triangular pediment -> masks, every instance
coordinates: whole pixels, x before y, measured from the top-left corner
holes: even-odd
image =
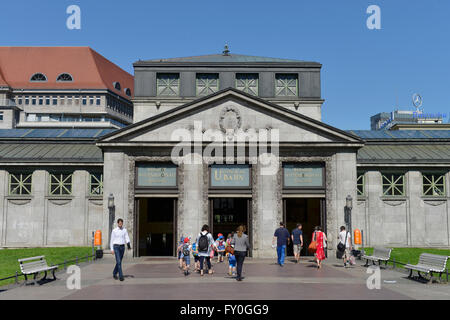
[[[189,131],[199,130],[209,132],[219,131],[225,133],[241,131],[246,132],[259,132],[263,130],[278,130],[279,139],[280,143],[320,143],[329,144],[335,143],[360,144],[364,141],[346,132],[285,108],[247,94],[235,89],[230,88],[199,99],[124,128],[102,138],[98,143],[149,143],[174,142],[173,135],[174,131],[183,129]]]

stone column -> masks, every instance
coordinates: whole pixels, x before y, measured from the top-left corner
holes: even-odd
[[[447,218],[447,245],[450,246],[450,204],[448,199],[446,204]],[[450,187],[450,172],[447,172],[445,176],[446,182],[446,196],[449,197]]]
[[[208,188],[208,186],[204,184],[204,168],[203,164],[184,164],[179,168],[183,167],[181,174],[184,182],[179,186],[183,188],[181,198],[179,204],[177,216],[178,218],[177,234],[176,238],[177,242],[181,235],[191,237],[193,238],[193,242],[200,231],[203,224],[208,224],[208,207],[204,205],[204,188]]]
[[[76,246],[89,245],[86,240],[87,240],[87,232],[86,199],[88,195],[88,172],[81,170],[75,170],[73,176],[73,196],[72,213],[70,216],[72,227],[72,233],[71,238],[69,243]]]
[[[271,247],[274,232],[282,218],[282,208],[281,198],[278,194],[281,192],[278,180],[278,174],[268,175],[261,175],[261,167],[259,163],[252,168],[257,171],[253,176],[254,178],[253,185],[254,190],[253,195],[257,199],[254,199],[252,208],[253,218],[253,257],[258,258],[276,258],[276,251]]]
[[[381,231],[383,226],[383,218],[381,202],[380,198],[382,194],[381,173],[377,171],[368,171],[366,174],[367,182],[366,187],[367,185],[367,202],[366,206],[368,207],[368,222],[367,220],[368,229],[366,233],[366,246],[372,246],[384,243],[383,242],[383,235]]]
[[[0,183],[0,246],[4,246],[6,241],[5,237],[6,223],[5,197],[7,196],[9,191],[8,188],[8,172],[4,170],[0,170],[0,181],[3,181],[3,183]]]
[[[110,194],[113,194],[115,205],[115,222],[119,218],[123,218],[125,228],[128,230],[132,246],[133,245],[134,231],[134,219],[133,212],[129,213],[129,169],[128,156],[121,152],[112,152],[104,151],[104,176],[103,213],[102,234],[102,240],[103,248],[109,250],[109,219],[108,198]],[[112,229],[116,226],[116,222],[113,223]]]
[[[335,208],[335,212],[327,212],[327,217],[332,214],[336,218],[329,221],[327,230],[328,246],[333,255],[337,245],[337,239],[339,232],[339,228],[341,225],[345,225],[344,214],[344,209],[346,205],[346,198],[349,194],[353,200],[353,205],[352,216],[356,216],[354,211],[357,211],[356,174],[356,152],[341,152],[336,154],[332,157],[335,162],[335,168],[336,172],[333,176],[336,181],[332,181],[336,194],[334,200],[335,204],[333,207]],[[353,223],[352,226],[353,229],[360,226]]]
[[[30,245],[45,246],[47,245],[48,221],[48,211],[46,202],[47,202],[46,196],[49,195],[49,173],[44,170],[37,170],[33,172],[32,179],[32,195],[33,197],[31,203],[33,217],[36,219],[33,219],[39,227],[35,229],[39,231],[39,236],[34,237]]]
[[[426,231],[425,227],[426,223],[422,198],[422,188],[423,184],[421,171],[409,171],[406,175],[407,197],[409,200],[409,204],[407,208],[407,244],[410,245],[419,247],[425,245]]]

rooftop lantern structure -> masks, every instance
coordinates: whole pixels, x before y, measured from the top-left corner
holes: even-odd
[[[224,56],[228,56],[230,55],[230,51],[228,45],[226,44],[224,48],[223,53]]]

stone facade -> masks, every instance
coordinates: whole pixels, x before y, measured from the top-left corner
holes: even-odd
[[[365,172],[365,188],[366,192],[364,196],[359,196],[354,216],[354,226],[364,230],[364,239],[365,245],[370,246],[382,245],[396,247],[450,247],[450,212],[448,200],[449,176],[448,167],[446,175],[446,195],[438,197],[424,196],[423,189],[422,172],[412,168],[405,172],[406,191],[404,196],[393,197],[383,196],[381,169],[376,170],[372,169]]]
[[[73,184],[72,194],[58,196],[49,194],[49,168],[38,168],[32,172],[32,195],[9,195],[9,170],[0,169],[0,211],[0,239],[2,247],[24,247],[91,246],[92,232],[102,227],[103,222],[102,197],[89,195],[89,171],[79,168],[73,168]],[[24,168],[23,172],[28,169]]]
[[[320,64],[295,61],[263,60],[251,63],[242,62],[256,58],[236,56],[234,62],[226,62],[226,56],[208,56],[215,63],[175,59],[171,61],[140,61],[135,64],[136,95],[134,101],[134,124],[91,142],[103,151],[103,161],[92,165],[97,170],[103,171],[103,195],[93,197],[89,192],[89,165],[72,165],[61,160],[53,166],[43,162],[17,164],[13,162],[4,153],[0,157],[0,232],[0,247],[65,246],[90,245],[92,231],[99,229],[103,232],[103,248],[109,249],[109,230],[118,218],[123,218],[131,239],[135,256],[139,253],[137,213],[139,200],[146,197],[163,197],[176,199],[174,242],[182,235],[195,238],[203,224],[211,224],[211,205],[215,197],[239,197],[248,199],[249,217],[248,224],[251,242],[251,256],[260,258],[273,257],[277,254],[271,247],[274,230],[286,215],[284,207],[288,198],[320,198],[320,218],[328,238],[329,256],[334,254],[339,228],[344,222],[344,211],[347,195],[353,198],[352,228],[362,230],[364,246],[419,247],[450,247],[450,208],[449,201],[450,179],[450,159],[438,159],[440,164],[426,163],[415,165],[417,158],[413,157],[400,164],[378,162],[371,158],[381,150],[366,151],[365,162],[361,162],[360,152],[367,142],[352,134],[327,125],[321,122]],[[194,154],[202,160],[197,163],[177,162],[177,187],[170,190],[138,188],[136,179],[137,163],[162,163],[173,164],[171,153],[178,144],[180,137],[189,138],[184,156]],[[250,186],[239,190],[230,189],[217,191],[210,187],[210,166],[218,161],[229,164],[241,161],[249,166]],[[250,141],[235,140],[238,133],[249,135],[254,132],[277,133],[277,145],[269,144],[279,152],[272,175],[262,174],[264,167],[260,161],[252,162],[249,158]],[[283,165],[287,163],[323,165],[323,185],[317,188],[301,188],[290,190],[284,186]],[[54,196],[49,193],[49,171],[64,167],[73,173],[73,192],[69,195]],[[405,174],[404,193],[400,196],[383,195],[382,173],[394,169],[402,170]],[[445,173],[445,193],[438,196],[423,196],[423,171],[438,170]],[[9,172],[32,172],[33,184],[31,195],[9,195]],[[246,152],[244,156],[223,154],[214,156],[206,153],[217,133],[228,141],[243,145]],[[172,97],[162,97],[157,94],[157,74],[173,71],[179,75],[179,95]],[[291,97],[280,97],[275,94],[276,74],[295,74],[299,80],[298,94]],[[196,73],[218,73],[219,91],[201,97],[196,95]],[[243,72],[258,74],[258,93],[254,95],[234,89],[237,74]],[[358,194],[358,182],[362,171],[364,175],[364,194]],[[114,198],[114,209],[110,210],[107,200],[111,194]],[[0,92],[0,101],[10,97]],[[381,145],[386,142],[375,141],[371,144]],[[404,145],[412,143],[408,140],[399,142]],[[438,143],[449,145],[450,140]],[[101,104],[104,109],[105,100],[103,96]]]
[[[344,223],[343,211],[346,195],[356,198],[356,148],[361,145],[361,141],[324,127],[317,123],[309,123],[309,118],[303,118],[280,109],[272,109],[264,102],[254,100],[242,101],[240,94],[231,91],[210,100],[187,107],[181,115],[167,113],[167,119],[162,117],[153,124],[153,118],[138,126],[101,140],[98,145],[104,149],[105,169],[105,204],[110,193],[115,196],[116,212],[124,212],[121,216],[127,219],[126,224],[131,236],[135,236],[136,218],[135,199],[143,194],[135,195],[135,163],[171,163],[170,153],[173,148],[166,145],[163,150],[155,146],[162,141],[174,145],[171,141],[171,135],[175,130],[183,129],[195,136],[195,130],[201,130],[200,135],[210,129],[219,129],[221,110],[235,110],[239,116],[239,125],[247,130],[278,129],[281,143],[292,143],[291,149],[282,148],[277,164],[278,168],[274,174],[266,175],[261,174],[262,167],[259,162],[251,165],[252,187],[245,197],[251,198],[251,212],[249,224],[252,242],[251,254],[255,257],[274,257],[275,251],[271,248],[273,233],[279,222],[283,220],[283,199],[282,164],[295,162],[300,164],[321,163],[325,166],[325,186],[322,197],[326,200],[326,229],[329,235],[329,245],[332,250],[336,245],[338,227]],[[209,165],[220,159],[199,156],[203,162],[196,164],[183,163],[178,166],[178,192],[172,196],[177,198],[176,228],[177,232],[173,239],[178,239],[180,235],[195,237],[203,224],[210,224],[209,202],[212,195],[209,186]],[[315,146],[303,147],[297,146],[298,141],[316,144]],[[106,204],[104,208],[105,215],[103,221],[108,221]],[[195,127],[195,121],[201,121],[201,129]],[[152,197],[158,197],[158,191],[152,190]],[[228,159],[235,163],[237,158]],[[308,127],[314,124],[318,127]],[[162,190],[160,196],[165,196]],[[226,197],[227,191],[222,195]],[[124,192],[128,197],[123,197]]]

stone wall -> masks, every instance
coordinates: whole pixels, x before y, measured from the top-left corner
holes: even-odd
[[[36,247],[77,246],[91,246],[92,232],[102,227],[102,208],[103,202],[100,196],[89,196],[89,171],[77,169],[73,170],[73,183],[72,196],[63,196],[49,195],[49,174],[48,170],[36,169],[32,174],[32,190],[31,195],[9,195],[9,173],[5,170],[0,170],[0,217],[0,241],[1,247]]]
[[[449,173],[446,174],[446,189],[447,195],[443,197],[437,197],[423,196],[422,172],[411,169],[405,173],[405,196],[383,196],[382,177],[381,172],[377,170],[370,170],[365,173],[365,195],[358,197],[355,215],[359,218],[353,221],[353,227],[364,231],[364,242],[366,246],[375,246],[380,245],[396,247],[450,247],[450,209],[448,201],[449,179]]]

